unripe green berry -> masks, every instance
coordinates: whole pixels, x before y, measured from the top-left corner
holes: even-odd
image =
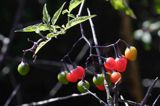
[[[86,89],[89,89],[90,86],[89,82],[85,80],[84,81],[81,80],[81,81],[78,82],[78,84],[77,84],[77,88],[79,92],[83,93],[87,91]],[[85,88],[87,88],[85,89]]]
[[[23,76],[27,75],[29,72],[30,68],[28,63],[22,61],[18,66],[17,71],[18,69],[19,74]]]
[[[60,82],[63,84],[68,84],[68,82],[66,78],[66,76],[68,72],[66,71],[62,71],[64,72],[60,72],[57,77],[57,78],[59,81]]]

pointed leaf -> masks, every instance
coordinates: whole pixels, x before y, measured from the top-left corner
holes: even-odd
[[[63,5],[57,10],[53,16],[51,21],[54,26],[57,21],[62,11],[65,4],[64,2]]]
[[[76,18],[74,14],[68,14],[68,17],[75,18]]]
[[[69,21],[66,25],[66,29],[68,29],[72,27],[85,21],[96,16],[97,15],[92,15],[90,16],[85,16],[77,17]]]
[[[70,12],[79,5],[85,0],[71,0],[69,6],[69,12]]]
[[[41,49],[41,48],[45,46],[51,39],[47,39],[47,40],[41,42],[37,47],[34,53],[34,57]]]
[[[14,31],[17,32],[32,32],[41,31],[45,31],[49,30],[49,29],[46,24],[40,23],[39,24],[31,25],[19,30]]]
[[[43,19],[42,19],[44,23],[48,24],[50,21],[50,14],[49,16],[48,11],[46,5],[46,3],[43,8]]]

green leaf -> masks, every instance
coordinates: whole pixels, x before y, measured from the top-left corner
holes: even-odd
[[[137,18],[136,17],[134,13],[127,3],[127,1],[125,0],[110,0],[111,5],[115,8],[114,9],[121,11],[122,11],[127,15],[133,18]]]
[[[53,16],[51,21],[54,26],[57,21],[62,11],[65,4],[64,2],[63,5],[57,10]]]
[[[69,13],[70,12],[66,9],[62,11],[63,16],[65,13]]]
[[[35,56],[41,49],[43,47],[52,39],[48,39],[44,41],[43,41],[40,43],[39,44],[36,49],[33,56]]]
[[[25,28],[18,30],[14,31],[17,32],[34,32],[41,31],[45,31],[49,30],[48,26],[46,24],[40,23],[38,24],[37,24],[25,27]]]
[[[77,17],[69,21],[66,25],[65,31],[66,30],[72,27],[85,21],[96,16],[97,15],[93,15],[89,16],[85,16]]]
[[[42,19],[44,23],[49,24],[50,20],[51,19],[49,14],[48,13],[46,5],[46,3],[43,8],[43,18]]]
[[[134,13],[131,8],[126,8],[124,11],[126,15],[127,15],[135,19],[136,19],[136,17]]]
[[[68,14],[68,17],[75,18],[76,18],[74,14]]]
[[[114,9],[119,10],[126,8],[125,7],[123,0],[110,0],[111,4],[114,8]]]
[[[48,35],[47,33],[47,38],[51,38],[55,37],[55,39],[58,35],[59,34],[50,33]]]
[[[160,0],[154,0],[154,8],[157,14],[160,14]]]
[[[71,0],[69,6],[69,12],[70,12],[79,5],[85,0]]]

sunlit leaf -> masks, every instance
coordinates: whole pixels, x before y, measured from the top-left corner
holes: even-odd
[[[50,33],[48,35],[47,33],[47,38],[51,38],[59,36],[57,35],[59,34]]]
[[[92,16],[85,16],[77,17],[69,21],[66,25],[66,29],[68,29],[72,27],[85,21],[91,18],[95,17],[95,15],[90,15]]]
[[[51,21],[53,25],[56,23],[62,11],[65,4],[64,2],[63,5],[57,10],[53,16]]]
[[[46,5],[46,3],[43,8],[43,18],[42,19],[44,23],[48,24],[50,22],[50,18],[51,19],[49,14],[48,13]]]
[[[66,9],[62,11],[62,15],[63,14],[70,12]]]
[[[69,12],[70,12],[79,5],[85,0],[71,0],[69,6]]]
[[[19,30],[14,31],[17,32],[32,32],[41,31],[45,31],[49,30],[48,26],[46,24],[40,23],[39,24],[31,25]]]
[[[129,6],[126,0],[110,0],[111,5],[115,8],[114,9],[121,11],[122,11],[127,15],[133,18],[137,18],[136,17],[133,11]]]
[[[68,14],[69,17],[74,18],[75,18],[74,14]]]
[[[37,47],[34,53],[34,57],[42,48],[43,47],[52,39],[48,39],[46,40],[41,42]]]
[[[157,14],[160,14],[160,0],[154,0],[154,8]]]

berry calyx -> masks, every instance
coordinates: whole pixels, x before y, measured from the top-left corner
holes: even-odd
[[[18,69],[19,74],[23,76],[27,75],[29,72],[30,68],[28,63],[22,61],[18,66],[17,71]]]
[[[86,89],[89,89],[90,85],[88,81],[84,80],[83,82],[82,80],[77,83],[77,88],[79,92],[83,93],[87,91]]]
[[[114,58],[112,57],[108,57],[105,62],[104,65],[105,69],[108,70],[114,70],[116,65],[116,62]]]
[[[113,72],[110,77],[111,82],[115,84],[120,82],[122,77],[121,78],[121,73],[117,72]]]
[[[127,47],[125,50],[125,56],[128,60],[132,61],[136,60],[137,56],[137,49],[133,46],[129,46],[131,47]]]
[[[119,57],[121,58],[116,58],[116,71],[121,72],[125,72],[126,71],[127,63],[128,63],[126,58],[124,57]]]
[[[103,85],[104,83],[104,78],[103,74],[97,74],[97,75],[92,78],[94,79],[92,79],[94,84],[97,85]]]
[[[66,71],[62,71],[64,72],[60,72],[57,77],[58,81],[62,83],[63,84],[68,84],[68,79],[67,81],[66,75],[69,73]]]

